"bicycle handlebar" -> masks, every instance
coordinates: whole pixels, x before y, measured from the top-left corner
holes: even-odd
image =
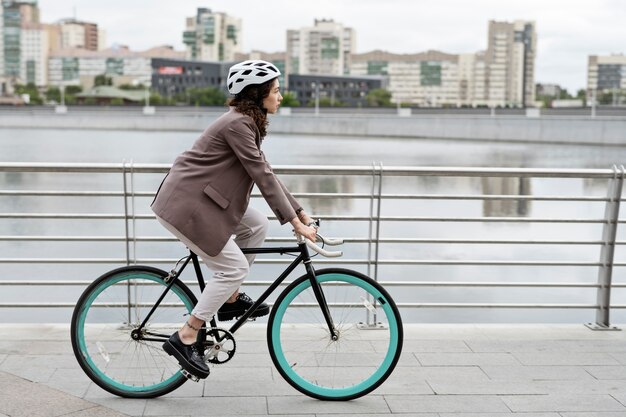
[[[299,235],[298,236],[298,242],[304,240],[307,246],[314,251],[326,257],[339,257],[343,256],[343,251],[328,251],[320,247],[316,244],[310,240]],[[327,245],[331,246],[335,246],[343,244],[343,239],[326,238],[319,234],[317,234],[317,239]]]

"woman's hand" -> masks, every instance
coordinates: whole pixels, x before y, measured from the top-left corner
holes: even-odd
[[[295,218],[291,223],[293,225],[295,233],[304,237],[314,242],[316,241],[316,228],[303,224],[299,219]]]

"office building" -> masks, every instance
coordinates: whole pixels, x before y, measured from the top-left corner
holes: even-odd
[[[592,97],[595,93],[605,93],[620,90],[626,91],[626,56],[623,54],[601,56],[593,55],[588,57],[588,74],[587,81],[588,97]]]
[[[152,70],[151,85],[153,90],[157,91],[161,96],[172,97],[179,93],[183,93],[190,88],[200,88],[213,87],[221,90],[227,95],[226,81],[229,69],[235,62],[216,62],[194,61],[176,59],[154,58],[151,62]]]
[[[224,13],[213,12],[209,9],[205,8],[198,8],[196,16],[187,18],[186,29],[183,34],[183,41],[187,48],[186,58],[189,60],[204,61],[233,61],[236,53],[240,52],[242,48],[241,19],[230,16]]]
[[[534,23],[521,21],[510,23],[490,21],[489,26],[488,47],[486,51],[466,54],[451,54],[439,51],[430,51],[413,54],[394,54],[382,51],[376,51],[360,54],[352,54],[351,75],[385,75],[389,77],[389,88],[394,102],[426,107],[459,106],[521,107],[534,105],[535,98],[534,69],[536,42]]]
[[[351,65],[351,57],[356,48],[356,36],[353,29],[344,27],[343,25],[332,20],[315,20],[313,27],[307,27],[287,31],[287,51],[286,74],[321,75],[344,75],[349,74]]]
[[[158,58],[183,59],[185,52],[175,51],[171,46],[162,46],[139,52],[132,51],[126,47],[120,47],[108,49],[101,51],[92,51],[81,48],[77,48],[55,51],[50,54],[48,76],[50,85],[60,86],[75,85],[81,85],[85,88],[93,87],[96,76],[103,75],[111,78],[114,86],[126,84],[143,85],[150,85],[152,80],[152,60]]]
[[[370,91],[375,89],[386,88],[387,78],[380,76],[350,76],[315,75],[289,74],[289,92],[293,94],[295,99],[299,101],[302,106],[313,105],[317,98],[325,101],[332,106],[338,105],[352,107],[363,107],[368,105],[367,100],[367,96]]]
[[[394,54],[382,51],[374,51],[369,53],[359,54],[353,54],[351,75],[368,76],[388,76],[389,82],[387,89],[392,93],[392,102],[421,106],[440,106],[449,105],[454,106],[461,105],[459,90],[459,69],[458,56],[435,51],[430,51],[417,54]]]

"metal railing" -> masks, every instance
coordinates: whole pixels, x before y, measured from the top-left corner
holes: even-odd
[[[509,303],[483,302],[414,302],[402,300],[397,303],[401,309],[432,308],[560,309],[591,309],[596,311],[595,322],[589,327],[609,330],[611,310],[626,309],[626,304],[611,302],[611,290],[626,288],[626,284],[613,281],[614,268],[626,266],[626,261],[615,261],[615,248],[626,243],[618,238],[617,229],[620,222],[619,213],[625,171],[623,167],[608,169],[559,169],[384,167],[380,163],[371,166],[276,166],[273,171],[286,177],[311,178],[313,182],[320,182],[319,177],[360,178],[360,190],[322,192],[294,192],[295,197],[323,207],[327,201],[360,201],[364,211],[347,215],[319,212],[313,214],[331,225],[345,223],[366,225],[364,235],[341,236],[346,242],[365,246],[367,254],[337,259],[318,259],[317,263],[365,268],[365,272],[391,289],[416,288],[450,288],[461,289],[482,288],[579,289],[595,292],[596,303],[555,302]],[[123,245],[123,256],[64,257],[33,257],[27,249],[16,256],[0,257],[0,264],[29,268],[35,265],[74,264],[173,264],[177,259],[140,256],[136,245],[175,242],[173,236],[142,234],[136,223],[150,221],[155,217],[148,211],[149,201],[138,210],[138,200],[151,198],[158,183],[139,189],[138,181],[150,173],[157,181],[170,167],[164,164],[125,164],[0,163],[0,207],[11,206],[1,202],[19,198],[56,199],[66,202],[67,211],[46,212],[22,209],[17,211],[0,210],[0,225],[34,221],[109,222],[123,226],[123,235],[31,234],[25,233],[3,234],[12,227],[0,228],[0,247],[38,242],[51,246],[66,243],[109,243]],[[533,194],[525,192],[440,193],[417,192],[409,186],[400,190],[384,181],[398,177],[435,178],[440,181],[448,177],[476,180],[486,179],[511,180],[521,183],[537,179],[551,179],[601,182],[605,191],[604,195]],[[597,271],[597,280],[565,282],[557,280],[544,282],[495,280],[443,280],[399,279],[381,278],[380,268],[406,268],[432,266],[461,267],[501,267],[591,268]],[[428,225],[541,225],[594,226],[601,229],[594,238],[574,239],[567,237],[462,237],[383,236],[381,229],[387,225]],[[468,245],[472,254],[483,245],[502,247],[517,245],[528,247],[595,247],[600,249],[599,259],[478,259],[461,257],[389,256],[389,245],[397,249],[413,245]],[[93,190],[39,189],[34,180],[27,189],[11,182],[10,175],[82,175],[81,184],[88,184],[103,174],[115,176],[118,189]],[[398,215],[395,205],[412,207],[408,211],[432,201],[458,203],[463,201],[482,203],[483,215]],[[519,208],[532,203],[583,204],[603,205],[605,215],[596,217],[567,217],[568,210],[559,211],[563,216],[531,216]],[[81,279],[12,279],[9,273],[0,277],[0,288],[43,286],[86,286],[92,281]],[[5,302],[0,299],[0,308],[72,308],[75,300],[56,302]],[[90,198],[111,200],[117,209],[100,213],[75,211],[80,202]],[[269,265],[289,262],[282,259],[259,259],[256,263]],[[269,243],[289,241],[289,237],[274,236],[267,239]],[[518,209],[499,211],[492,208],[511,204]],[[246,285],[266,285],[270,282],[260,280]]]

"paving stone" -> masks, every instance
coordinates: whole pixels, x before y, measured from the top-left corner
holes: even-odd
[[[456,395],[423,395],[401,396],[388,395],[384,397],[393,413],[422,412],[427,413],[461,413],[465,412],[474,413],[502,413],[510,411],[500,397],[496,396],[478,396]]]
[[[481,413],[440,413],[438,417],[561,417],[561,414],[557,413],[514,413],[516,414],[508,413],[491,413],[487,414]]]
[[[78,374],[76,379],[72,379],[71,376],[66,376],[60,377],[58,372],[69,372],[69,375],[76,375],[79,371],[69,370],[55,370],[55,373],[45,382],[42,383],[45,385],[71,395],[81,398],[85,397],[88,390],[93,383],[84,374],[80,375]]]
[[[574,365],[578,366],[595,365],[619,365],[618,361],[608,353],[572,353],[564,352],[558,353],[554,352],[546,353],[526,353],[522,352],[512,354],[524,365],[530,366],[541,365],[549,365],[553,366],[560,365]]]
[[[416,353],[421,352],[443,353],[460,352],[471,352],[471,350],[465,342],[461,340],[408,340],[403,343],[403,352],[412,352]]]
[[[118,417],[123,416],[119,412],[100,406],[95,407],[67,414],[63,414],[63,417]]]
[[[558,395],[516,396],[504,396],[500,397],[513,412],[526,412],[553,411],[560,412],[575,411],[579,412],[620,411],[626,411],[626,408],[615,399],[609,395]]]
[[[495,380],[584,380],[594,380],[593,376],[587,372],[582,367],[570,366],[522,366],[518,365],[514,366],[494,366],[486,365],[480,367],[490,379]]]
[[[621,352],[619,353],[611,353],[611,356],[621,364],[624,365],[626,365],[626,353]]]
[[[569,381],[536,381],[535,385],[541,393],[550,394],[587,394],[591,395],[600,394],[613,394],[626,393],[626,380],[593,380],[575,381],[571,380]]]
[[[373,395],[369,395],[355,400],[339,402],[329,401],[321,401],[306,397],[302,395],[298,397],[271,397],[267,399],[269,415],[290,415],[313,414],[317,415],[342,413],[344,414],[363,415],[381,413],[389,413],[389,408],[383,396]]]
[[[259,397],[298,395],[303,395],[284,381],[257,381],[253,376],[249,376],[248,379],[237,381],[207,381],[203,395],[207,397],[241,397],[242,395],[251,396],[261,396]]]
[[[89,401],[103,406],[110,409],[132,416],[142,416],[143,414],[148,400],[142,399],[130,399],[118,397],[111,394],[106,396],[104,395],[97,397],[92,397],[84,398]]]
[[[541,394],[545,393],[540,386],[530,381],[500,381],[474,382],[469,381],[465,382],[449,382],[445,383],[439,382],[429,382],[436,395],[524,395]]]
[[[623,393],[619,393],[611,394],[613,397],[623,405],[626,407],[626,392],[621,392]]]
[[[37,383],[32,382],[11,374],[0,372],[0,413],[15,417],[52,417],[76,413],[84,415],[120,416],[120,413],[110,413],[95,404]],[[93,413],[85,413],[88,409]]]
[[[523,352],[542,352],[551,351],[560,352],[564,350],[555,342],[546,340],[533,340],[529,341],[521,340],[516,341],[468,341],[467,344],[471,351],[477,353],[500,353]]]
[[[518,361],[513,355],[505,353],[419,353],[415,355],[422,366],[469,366],[474,365],[478,366],[487,365],[519,365]]]
[[[163,398],[153,399],[147,402],[143,416],[165,416],[180,415],[207,416],[220,416],[226,410],[229,414],[240,415],[247,415],[252,414],[267,415],[267,405],[265,397],[239,397],[236,401],[229,397],[204,397],[202,398],[169,399]]]
[[[377,395],[394,394],[433,394],[433,391],[426,381],[425,379],[417,379],[415,374],[411,368],[397,368],[382,385],[373,392]]]
[[[569,412],[559,413],[563,417],[626,417],[626,411],[624,412]]]
[[[585,366],[584,370],[597,379],[626,379],[626,366]]]

